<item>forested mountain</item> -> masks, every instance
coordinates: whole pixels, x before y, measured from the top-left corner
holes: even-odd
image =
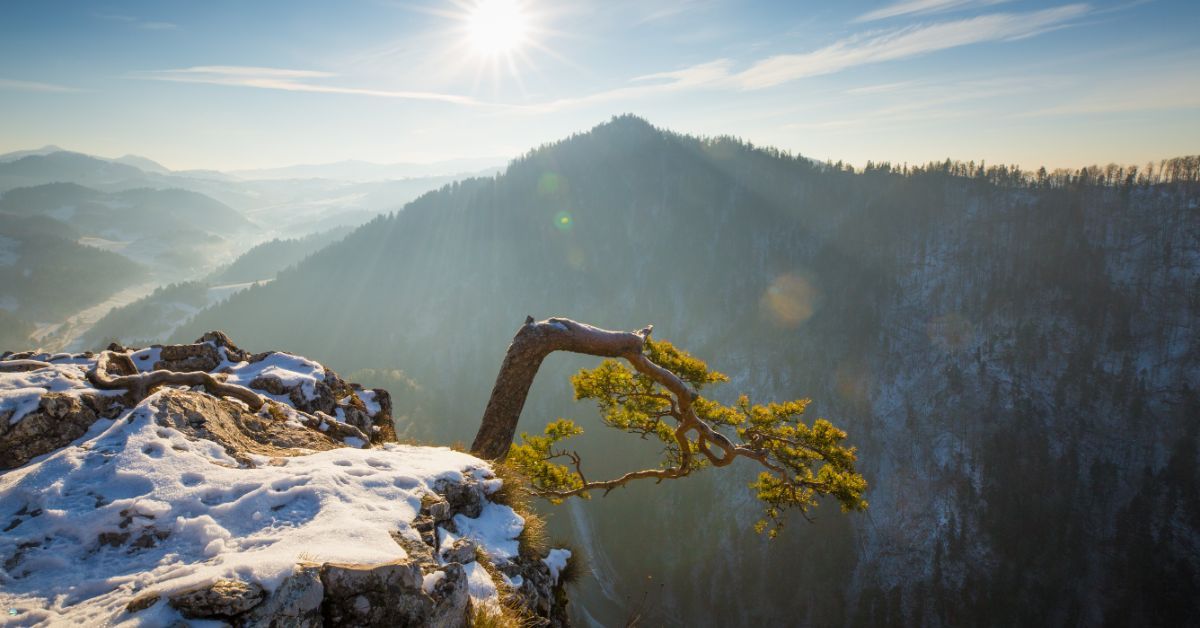
[[[1136,171],[1116,168],[1050,173],[947,162],[918,168],[871,165],[864,173],[765,150],[728,138],[702,139],[661,131],[636,118],[623,116],[576,137],[531,151],[495,178],[468,180],[422,196],[401,212],[379,218],[277,277],[198,315],[174,336],[187,341],[218,328],[263,347],[288,346],[343,371],[404,369],[414,393],[395,400],[401,430],[415,437],[470,441],[508,340],[525,316],[563,315],[611,328],[635,329],[646,325],[731,376],[724,401],[743,390],[759,401],[812,397],[811,416],[827,416],[849,431],[870,486],[866,516],[845,516],[823,507],[812,526],[796,520],[773,542],[749,531],[757,513],[743,487],[755,471],[713,472],[671,485],[636,487],[555,511],[558,531],[570,529],[590,555],[596,576],[572,596],[580,611],[609,626],[638,615],[650,625],[973,625],[1056,624],[1175,625],[1200,613],[1200,471],[1196,465],[1200,370],[1200,160],[1185,157]],[[571,403],[566,374],[591,360],[553,355],[530,395],[522,428],[533,432],[557,416],[574,416],[589,432],[581,451],[596,475],[654,458],[641,443],[602,433],[592,409]]]
[[[71,227],[48,218],[36,216],[19,216],[0,212],[0,287],[0,309],[8,312],[6,326],[13,326],[5,336],[11,344],[0,349],[15,349],[27,342],[31,321],[53,320],[104,300],[109,295],[146,277],[145,268],[118,254],[77,243],[77,233]],[[17,329],[25,331],[13,336]]]

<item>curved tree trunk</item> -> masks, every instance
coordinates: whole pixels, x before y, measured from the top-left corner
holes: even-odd
[[[646,338],[653,327],[648,327],[637,332],[627,332],[604,330],[564,318],[553,318],[536,322],[528,316],[525,323],[517,332],[503,361],[471,450],[473,454],[485,459],[502,460],[507,454],[515,435],[517,424],[529,390],[544,358],[554,351],[565,351],[612,358],[640,355]]]

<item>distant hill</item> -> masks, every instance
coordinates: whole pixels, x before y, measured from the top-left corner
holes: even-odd
[[[21,150],[3,154],[0,154],[0,163],[10,162],[27,156],[40,155],[45,155],[56,152],[63,152],[63,149],[55,145],[47,145],[37,149]]]
[[[1195,227],[1200,185],[1192,178],[1125,178],[1096,168],[1047,176],[949,161],[912,168],[873,164],[863,173],[728,139],[675,135],[628,115],[513,160],[501,176],[453,183],[363,227],[260,286],[200,313],[175,335],[186,341],[214,328],[267,345],[293,347],[338,369],[403,369],[431,401],[400,425],[413,435],[470,442],[508,340],[525,316],[563,315],[611,328],[634,329],[653,322],[655,336],[676,341],[733,379],[721,396],[744,390],[760,401],[813,397],[808,419],[826,415],[848,430],[871,488],[868,517],[845,517],[823,510],[814,526],[798,521],[770,543],[748,531],[756,515],[745,501],[749,473],[712,474],[667,487],[633,488],[559,512],[557,524],[589,549],[595,574],[577,598],[602,625],[622,624],[638,612],[648,625],[895,625],[1186,624],[1200,609],[1200,494],[1196,490],[1200,365],[1200,236]],[[577,416],[591,439],[579,444],[591,478],[630,468],[657,453],[603,434],[592,409],[573,403],[566,375],[589,360],[553,355],[532,391],[522,429],[534,431],[556,416]]]
[[[131,154],[110,160],[114,162],[132,166],[146,172],[161,174],[168,174],[172,171],[151,159]]]
[[[362,182],[453,175],[499,170],[507,160],[500,157],[454,159],[424,164],[406,163],[380,164],[357,160],[349,160],[324,164],[310,164],[260,169],[235,170],[228,173],[247,180],[310,179],[316,178],[355,182]]]
[[[74,183],[50,183],[32,187],[9,190],[0,197],[0,211],[24,215],[39,215],[55,219],[71,225],[85,234],[125,239],[184,229],[190,229],[227,235],[254,228],[253,224],[232,208],[202,194],[185,190],[139,188],[106,193]]]
[[[90,186],[146,181],[146,173],[135,167],[78,153],[60,151],[47,154],[28,155],[8,162],[0,163],[0,190],[57,182],[71,182]]]

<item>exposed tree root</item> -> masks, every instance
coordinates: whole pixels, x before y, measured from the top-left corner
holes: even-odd
[[[158,386],[169,385],[202,386],[212,395],[232,398],[247,404],[252,412],[258,412],[266,402],[262,396],[247,388],[238,385],[222,382],[211,374],[202,371],[180,372],[160,370],[140,374],[128,356],[110,351],[102,351],[97,358],[96,366],[87,372],[87,378],[97,389],[126,389],[135,402],[145,398]],[[109,361],[120,362],[119,368],[132,374],[116,376],[109,375]]]

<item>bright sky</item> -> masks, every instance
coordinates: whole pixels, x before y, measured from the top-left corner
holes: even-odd
[[[1200,152],[1200,0],[1096,0],[1091,2],[1002,0],[753,1],[737,0],[418,0],[245,2],[241,0],[69,2],[46,0],[0,5],[0,152],[53,144],[106,157],[137,153],[174,168],[234,169],[357,159],[379,162],[427,162],[460,157],[509,157],[627,112],[676,131],[707,135],[730,134],[823,160],[921,162],[948,157],[1055,167],[1114,162],[1131,163]]]

